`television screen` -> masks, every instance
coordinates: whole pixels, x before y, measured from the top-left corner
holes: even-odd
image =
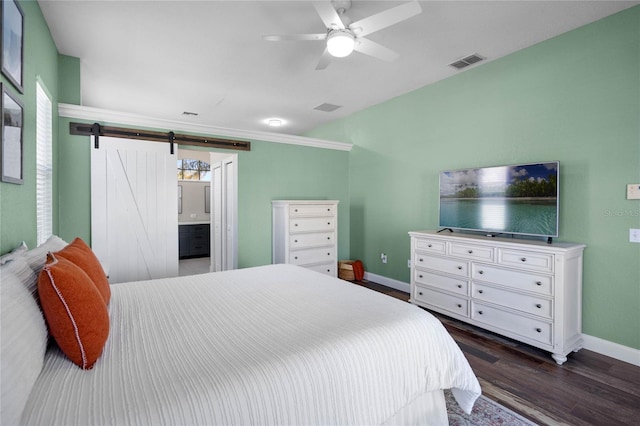
[[[559,187],[559,161],[541,163],[465,169],[440,172],[440,181],[439,226],[443,228],[478,231],[494,234],[501,233],[553,237],[558,237]]]

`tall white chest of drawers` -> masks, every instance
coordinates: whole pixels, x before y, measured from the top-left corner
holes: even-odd
[[[337,276],[337,238],[338,200],[273,200],[272,205],[273,234],[272,257],[273,263],[280,263],[295,264],[332,276]]]
[[[440,234],[434,231],[410,232],[411,240],[411,302],[454,318],[551,352],[553,358],[560,365],[567,360],[566,355],[581,348],[583,343],[581,331],[582,313],[582,256],[585,245],[564,243],[496,238],[467,234]]]

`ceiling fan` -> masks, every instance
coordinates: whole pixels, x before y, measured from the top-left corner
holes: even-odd
[[[351,54],[354,50],[389,62],[394,61],[399,56],[395,51],[363,37],[400,22],[421,13],[422,9],[418,1],[412,1],[353,22],[344,14],[351,6],[351,0],[333,0],[331,1],[314,1],[313,5],[326,27],[326,33],[313,34],[271,35],[263,36],[263,40],[274,41],[326,41],[326,47],[317,65],[316,70],[326,69],[333,57],[345,57]]]

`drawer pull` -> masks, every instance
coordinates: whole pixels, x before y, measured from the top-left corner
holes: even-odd
[[[423,276],[424,275],[419,275],[419,279],[420,277],[422,280]]]
[[[331,225],[331,222],[327,222],[327,225]]]
[[[293,225],[296,227],[299,225],[296,223]]]
[[[543,306],[540,304],[536,304],[537,309],[538,308],[541,308]]]
[[[423,262],[423,258],[421,258],[420,257],[419,262]]]
[[[431,248],[432,246],[432,244],[428,244],[428,248]]]
[[[541,333],[542,329],[541,331],[541,328],[536,328],[536,332]]]
[[[329,252],[326,254],[329,256],[332,254]]]
[[[478,290],[478,293],[482,294],[483,292],[483,290]]]
[[[527,259],[524,257],[523,257],[519,259],[523,262],[526,262]]]
[[[479,270],[478,272],[481,276],[482,274],[483,276],[484,272],[483,270]]]
[[[332,237],[327,237],[327,240],[330,240],[331,238]]]
[[[460,284],[457,285],[458,288],[462,288],[462,285]]]
[[[421,292],[417,293],[421,296],[423,295],[423,292]]]
[[[458,270],[462,270],[462,266],[458,266],[457,268]]]
[[[294,240],[295,243],[298,243],[298,240]]]
[[[463,306],[461,304],[457,304],[457,307],[460,308]]]
[[[468,250],[468,252],[467,250],[468,254],[472,254],[473,252],[473,250]]]
[[[295,256],[294,259],[297,260],[298,258],[298,256]]]
[[[483,314],[483,311],[478,311],[478,314],[481,315]]]
[[[540,281],[536,281],[536,285],[541,286],[542,284],[542,282]]]

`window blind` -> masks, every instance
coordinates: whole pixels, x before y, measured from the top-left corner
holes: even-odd
[[[36,81],[37,93],[36,102],[37,106],[36,151],[36,176],[37,210],[37,241],[38,245],[46,241],[53,233],[53,165],[52,146],[53,142],[52,135],[52,103],[49,97],[39,81]]]

